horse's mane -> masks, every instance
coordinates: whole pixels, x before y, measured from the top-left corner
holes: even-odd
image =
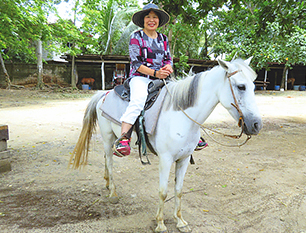
[[[199,91],[200,81],[207,75],[208,71],[204,71],[195,75],[190,75],[183,79],[177,81],[169,82],[168,87],[170,94],[166,95],[164,103],[164,107],[167,111],[172,105],[173,110],[177,111],[181,108],[184,110],[190,107],[193,107],[197,100]],[[256,76],[256,72],[250,67],[241,59],[237,59],[231,62],[237,69],[242,71],[245,77],[249,78],[253,82]],[[224,71],[220,66],[216,66],[211,70],[217,70],[221,69]]]
[[[164,105],[166,109],[169,109],[171,105],[175,111],[176,111],[180,110],[180,107],[184,110],[190,107],[194,106],[197,100],[198,96],[199,89],[200,77],[206,73],[202,72],[195,75],[187,76],[186,78],[176,81],[171,82],[168,84],[168,88],[170,92],[171,93],[167,95],[165,99]]]

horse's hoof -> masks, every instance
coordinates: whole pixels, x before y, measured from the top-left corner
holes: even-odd
[[[154,232],[159,233],[168,233],[168,231],[166,227],[157,227],[154,231]]]
[[[188,233],[186,232],[191,232],[192,231],[188,225],[185,226],[179,227],[178,226],[178,230],[181,232]]]
[[[168,230],[158,231],[160,230],[156,230],[153,232],[160,233],[168,233]]]
[[[117,204],[119,201],[119,197],[117,196],[113,196],[115,197],[110,197],[109,200],[111,204]]]

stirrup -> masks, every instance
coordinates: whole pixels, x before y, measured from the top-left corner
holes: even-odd
[[[205,141],[203,137],[200,137],[200,140],[197,145],[195,149],[195,151],[198,151],[203,149],[207,147],[208,145]],[[202,146],[199,146],[200,141],[203,141],[201,142],[205,145]]]
[[[123,154],[117,150],[117,147],[121,140],[123,140],[123,137],[124,139],[126,134],[121,135],[116,141],[115,139],[115,142],[113,144],[112,148],[113,152],[113,154],[119,157],[124,157],[127,156]]]

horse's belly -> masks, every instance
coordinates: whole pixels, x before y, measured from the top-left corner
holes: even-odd
[[[191,155],[193,152],[198,142],[200,135],[199,129],[195,127],[193,122],[191,121],[184,115],[179,114],[176,112],[167,111],[161,113],[156,127],[155,134],[155,143],[157,152],[171,154],[175,160],[181,159]]]
[[[199,138],[198,134],[196,132],[193,134],[182,138],[178,137],[172,137],[167,133],[165,131],[163,135],[158,135],[157,141],[155,141],[155,145],[156,151],[159,155],[166,154],[170,155],[169,154],[173,157],[173,161],[177,161],[177,160],[186,158],[192,154],[198,142]]]
[[[177,149],[177,152],[175,153],[174,154],[175,161],[181,159],[183,159],[191,155],[193,152],[195,148],[196,144],[193,142],[191,143],[189,143],[185,145],[179,144],[181,145],[176,145]]]

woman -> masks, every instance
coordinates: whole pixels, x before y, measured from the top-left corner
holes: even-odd
[[[129,45],[129,51],[131,62],[130,74],[128,79],[130,88],[130,101],[126,111],[120,119],[122,123],[121,132],[122,137],[120,141],[116,146],[116,150],[123,156],[130,155],[130,146],[129,146],[132,127],[140,113],[144,108],[145,102],[147,98],[147,89],[149,82],[153,79],[165,79],[173,72],[172,63],[168,42],[168,38],[164,35],[156,31],[158,27],[160,27],[168,23],[170,18],[168,13],[158,8],[155,4],[149,3],[143,7],[143,10],[136,12],[132,17],[133,23],[142,28],[142,29],[132,34]]]

